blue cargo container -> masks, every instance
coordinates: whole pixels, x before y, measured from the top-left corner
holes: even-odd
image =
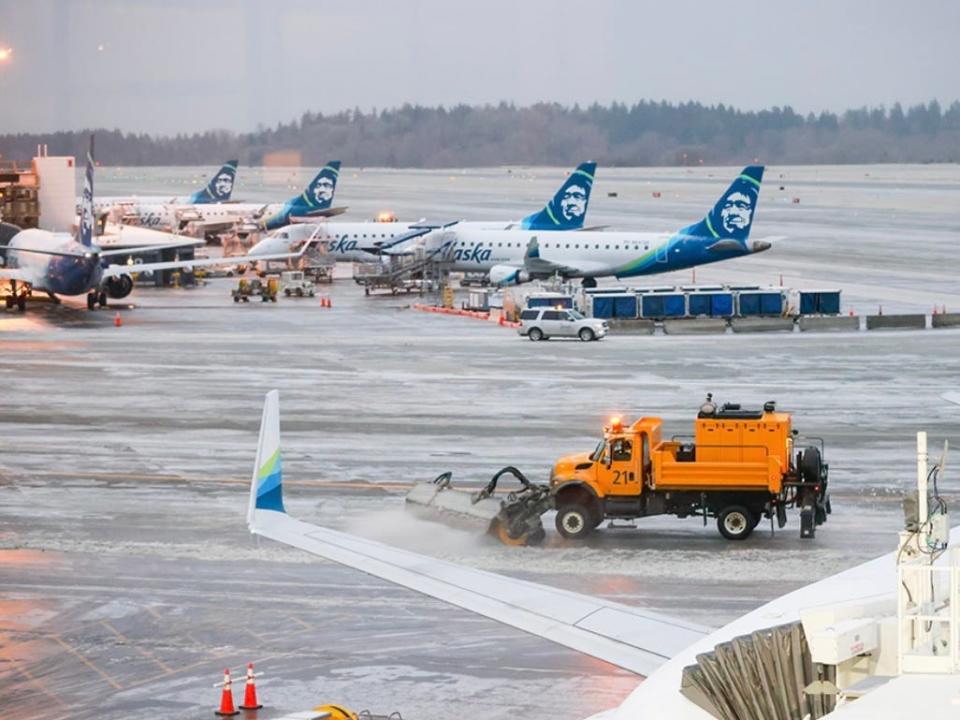
[[[664,317],[664,297],[661,295],[654,295],[650,294],[641,296],[641,315],[645,318],[660,318]]]
[[[637,296],[625,293],[621,294],[593,295],[593,316],[599,318],[637,318]]]
[[[645,294],[640,296],[641,317],[648,318],[682,317],[686,311],[685,295],[679,293]]]
[[[840,314],[840,290],[828,290],[806,291],[800,290],[800,305],[799,309],[801,315],[813,314],[832,315]]]
[[[691,293],[688,298],[689,312],[690,316],[708,316],[711,312],[711,295],[704,293]]]
[[[686,298],[683,294],[663,295],[664,306],[663,311],[665,317],[683,317],[686,313]]]
[[[761,299],[759,293],[745,293],[741,292],[738,297],[738,307],[740,316],[753,316],[761,314]]]
[[[710,314],[714,317],[731,317],[734,313],[733,293],[717,293],[711,295],[711,309]]]
[[[771,315],[780,315],[782,312],[782,295],[778,292],[752,292],[739,292],[738,299],[739,315],[744,316]]]
[[[783,295],[779,292],[766,292],[760,294],[760,310],[762,315],[775,315],[780,316],[783,312]]]
[[[818,307],[821,314],[828,315],[836,315],[840,313],[840,291],[823,291],[819,293],[819,303]]]

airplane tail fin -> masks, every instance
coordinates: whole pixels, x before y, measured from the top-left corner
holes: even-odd
[[[583,227],[596,170],[596,163],[591,161],[580,164],[566,179],[558,191],[543,209],[524,218],[521,224],[522,229],[539,230],[575,230]]]
[[[272,390],[266,394],[262,415],[256,457],[252,478],[247,517],[248,525],[253,523],[255,510],[270,510],[285,513],[282,496],[282,477],[280,447],[279,406],[279,394],[277,390]]]
[[[80,209],[80,216],[78,232],[78,242],[85,247],[91,247],[93,242],[95,218],[94,205],[94,137],[91,133],[86,160],[86,169]]]
[[[329,208],[332,204],[341,165],[341,161],[330,161],[322,168],[307,187],[302,194],[291,200],[293,208],[292,214],[309,214],[316,211]]]
[[[206,204],[230,201],[234,184],[238,164],[238,160],[230,160],[221,167],[212,177],[205,188],[192,194],[189,199],[190,204]]]
[[[705,217],[700,221],[680,232],[684,235],[715,239],[719,241],[731,240],[743,243],[747,240],[758,203],[760,188],[765,166],[747,166],[741,172]]]

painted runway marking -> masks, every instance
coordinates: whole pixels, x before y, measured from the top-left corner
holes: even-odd
[[[174,671],[161,660],[148,651],[138,646],[137,644],[122,633],[106,620],[103,620],[99,623],[145,658],[155,663],[168,673],[172,673]]]
[[[53,639],[71,654],[92,670],[98,674],[116,690],[122,690],[123,688],[115,679],[70,645],[58,635],[54,635]]]

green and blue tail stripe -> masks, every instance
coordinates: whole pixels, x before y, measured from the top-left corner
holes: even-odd
[[[235,182],[238,160],[230,160],[221,167],[212,177],[205,188],[194,193],[190,196],[188,202],[192,204],[207,204],[225,202],[230,200]]]
[[[537,230],[575,230],[583,227],[595,176],[596,162],[586,162],[581,164],[567,177],[562,186],[543,209],[524,218],[521,223],[522,229]]]
[[[255,507],[259,509],[272,510],[284,512],[282,497],[282,464],[279,447],[275,452],[258,471],[258,483]]]
[[[248,522],[252,520],[254,511],[265,510],[284,512],[282,493],[282,466],[280,444],[279,411],[279,394],[277,390],[272,390],[266,394],[262,413],[256,458],[254,466],[248,512]]]

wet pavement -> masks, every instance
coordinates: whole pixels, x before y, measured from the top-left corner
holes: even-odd
[[[556,645],[246,533],[244,517],[263,393],[280,388],[287,510],[297,517],[466,564],[718,625],[793,588],[892,549],[900,523],[899,495],[915,481],[914,432],[925,428],[933,443],[960,442],[960,406],[952,401],[960,371],[960,330],[831,334],[611,337],[599,343],[529,342],[490,322],[415,312],[412,298],[369,297],[347,279],[333,285],[331,310],[308,298],[237,306],[229,300],[230,280],[215,280],[197,290],[136,289],[115,328],[114,311],[89,313],[75,301],[35,304],[26,316],[0,313],[0,373],[5,409],[0,427],[0,718],[210,718],[222,669],[254,662],[262,672],[260,719],[329,702],[417,718],[583,717],[618,703],[640,679]],[[402,486],[452,469],[456,481],[477,484],[508,463],[541,480],[557,455],[593,447],[601,424],[611,413],[661,415],[671,433],[688,433],[697,407],[708,390],[721,400],[756,405],[775,398],[803,432],[825,437],[836,511],[813,542],[800,542],[796,519],[772,537],[764,525],[745,543],[728,543],[698,520],[652,519],[631,530],[604,530],[582,545],[564,542],[552,531],[542,548],[505,548],[470,531],[415,520],[403,511]],[[890,206],[869,207],[874,192],[900,193],[879,182],[865,190],[844,173],[836,183],[811,184],[802,197],[822,203],[824,224],[808,223],[811,234],[835,224],[836,246],[828,250],[824,233],[809,242],[836,259],[824,266],[802,237],[763,256],[765,274],[784,273],[822,286],[850,279],[856,293],[884,292],[905,309],[919,308],[929,294],[958,294],[954,271],[937,260],[952,220],[938,198],[957,184],[952,176],[909,190],[916,211],[898,206],[897,232],[889,235]],[[678,192],[705,193],[709,178],[688,182],[674,172],[633,173],[620,188],[676,187]],[[886,264],[899,238],[930,229],[929,244],[913,246],[914,263]],[[707,270],[738,281],[756,267],[752,258]],[[693,201],[683,195],[664,217],[679,223]],[[857,216],[838,208],[830,187],[851,197]],[[438,194],[437,205],[461,203],[460,194]],[[778,214],[797,210],[770,204],[772,235]],[[945,492],[960,488],[947,472]]]

